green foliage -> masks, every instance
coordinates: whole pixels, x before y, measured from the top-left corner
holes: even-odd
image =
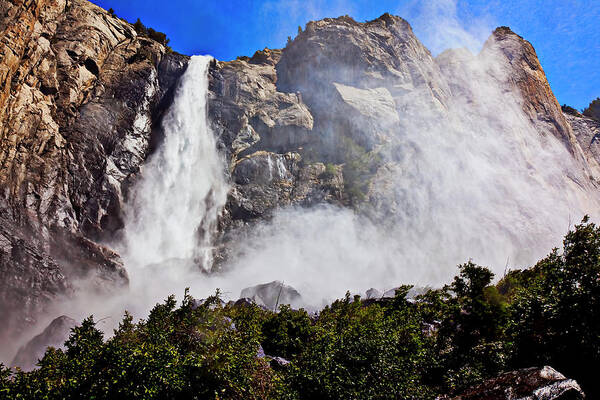
[[[382,162],[381,156],[373,151],[369,152],[350,137],[342,136],[340,145],[342,154],[342,159],[346,160],[343,170],[344,188],[352,204],[358,204],[364,200],[368,191],[370,179],[375,173]]]
[[[178,308],[173,297],[154,307],[147,319],[134,324],[130,315],[126,315],[112,338],[103,341],[101,332],[97,330],[91,317],[85,320],[80,327],[74,328],[64,351],[49,349],[39,364],[39,369],[30,373],[17,372],[10,380],[3,370],[0,392],[19,394],[14,398],[33,399],[43,398],[52,399],[107,398],[149,399],[193,398],[246,399],[269,398],[277,383],[273,373],[264,360],[255,357],[260,342],[258,321],[261,317],[257,309],[249,310],[242,317],[222,307],[217,296],[211,297],[195,309],[188,294]]]
[[[589,366],[599,364],[600,358],[600,228],[584,219],[583,223],[567,234],[564,241],[564,250],[562,254],[555,250],[532,269],[533,274],[516,296],[511,305],[512,320],[508,330],[509,338],[516,342],[515,357],[519,364],[543,363],[550,364],[565,374],[579,380],[588,390],[588,395],[593,398],[600,393],[590,392],[594,378]]]
[[[417,307],[405,299],[407,290],[403,290],[388,304],[375,304],[365,307],[356,296],[352,302],[348,293],[344,300],[338,300],[322,311],[313,328],[314,334],[295,360],[287,375],[291,390],[299,399],[328,399],[433,398],[433,391],[422,383],[424,368],[427,360],[428,340],[423,334]]]
[[[140,18],[138,18],[134,24],[133,25],[133,26],[135,30],[138,34],[144,35],[147,33],[145,25],[141,22]]]
[[[310,318],[305,310],[293,310],[287,305],[282,305],[278,314],[270,314],[262,326],[262,332],[265,338],[263,344],[264,349],[267,354],[273,354],[290,359],[298,355],[306,345],[313,332],[312,324]]]
[[[600,98],[597,98],[591,102],[587,108],[582,111],[582,112],[585,116],[599,120],[600,120]]]
[[[337,167],[333,164],[328,162],[325,166],[325,171],[321,174],[321,178],[326,179],[332,179],[337,173]]]
[[[585,220],[566,235],[562,253],[556,249],[530,269],[509,272],[495,285],[491,270],[469,262],[459,266],[458,273],[452,282],[441,289],[430,290],[414,299],[406,299],[410,286],[401,286],[393,299],[365,300],[348,295],[326,307],[316,316],[283,305],[277,313],[254,306],[223,306],[217,293],[198,305],[187,293],[179,307],[172,296],[154,307],[146,319],[136,323],[127,312],[112,338],[105,339],[91,316],[73,330],[64,350],[48,349],[36,370],[30,372],[12,371],[0,365],[0,394],[3,398],[28,399],[122,398],[147,399],[433,399],[441,395],[453,395],[476,383],[507,370],[531,366],[552,365],[567,376],[578,380],[591,399],[600,395],[594,388],[595,370],[589,367],[600,363],[600,228]],[[273,367],[256,353],[261,344],[268,355],[284,357],[290,361],[287,367]]]

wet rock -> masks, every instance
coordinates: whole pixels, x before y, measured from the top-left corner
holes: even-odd
[[[297,290],[290,286],[286,285],[279,281],[274,281],[269,283],[254,286],[246,288],[241,291],[240,297],[245,298],[250,298],[262,303],[267,309],[275,311],[279,305],[286,304],[294,306],[298,306],[301,305],[302,299],[300,294]]]
[[[283,51],[266,49],[256,53],[252,58],[242,57],[230,62],[216,62],[210,67],[209,112],[213,130],[219,139],[220,146],[227,158],[233,183],[221,221],[221,237],[217,247],[222,250],[216,256],[216,268],[227,259],[227,249],[232,246],[230,231],[237,231],[261,219],[268,219],[276,209],[292,205],[303,205],[325,202],[340,203],[342,199],[343,181],[340,168],[334,179],[328,175],[320,176],[325,169],[325,164],[306,159],[302,155],[310,143],[319,142],[318,133],[314,131],[314,122],[312,114],[298,93],[281,91],[276,87],[277,75],[276,68]]]
[[[580,115],[575,115],[564,113],[565,118],[572,128],[576,138],[584,152],[587,160],[595,161],[600,163],[600,121]]]
[[[45,328],[43,332],[31,339],[25,346],[21,347],[12,362],[11,366],[20,368],[26,371],[33,369],[37,363],[43,356],[47,348],[51,346],[58,349],[64,347],[64,343],[68,338],[72,329],[78,324],[75,320],[67,316],[62,316],[55,319]]]

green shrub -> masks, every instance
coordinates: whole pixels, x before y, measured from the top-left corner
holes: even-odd
[[[319,176],[323,179],[331,179],[335,177],[337,173],[337,167],[333,164],[328,162],[325,166],[325,171]]]
[[[340,149],[338,149],[342,154],[342,158],[345,162],[343,168],[344,188],[351,204],[355,205],[363,201],[368,193],[370,180],[376,172],[378,168],[383,162],[381,156],[374,151],[369,152],[349,137],[343,136],[340,142]]]

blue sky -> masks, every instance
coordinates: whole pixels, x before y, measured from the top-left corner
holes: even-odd
[[[372,20],[385,12],[402,16],[409,21],[420,40],[435,54],[447,47],[466,45],[476,51],[495,26],[507,25],[534,45],[558,101],[582,109],[593,99],[600,96],[600,0],[439,0],[435,1],[403,0],[220,0],[174,0],[168,1],[146,0],[92,0],[105,9],[112,7],[117,15],[133,22],[139,17],[144,24],[167,34],[174,49],[185,54],[210,54],[221,60],[229,60],[241,55],[252,55],[256,49],[284,47],[288,35],[294,37],[298,27],[311,20],[348,14],[358,21]]]

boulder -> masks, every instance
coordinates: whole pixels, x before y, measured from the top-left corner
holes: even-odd
[[[301,305],[302,298],[299,292],[291,286],[285,285],[279,281],[274,281],[272,282],[258,285],[246,288],[242,290],[240,296],[243,298],[250,298],[257,302],[262,303],[268,309],[276,311],[279,305],[286,304],[293,306],[297,306]]]
[[[270,363],[271,367],[275,369],[282,369],[287,368],[290,362],[287,360],[281,357],[275,357],[271,358]]]
[[[25,371],[33,369],[37,363],[44,355],[47,347],[51,346],[55,348],[63,348],[65,342],[68,338],[72,329],[78,324],[73,318],[64,315],[55,319],[45,328],[43,332],[31,339],[27,344],[20,348],[10,366],[19,367]]]
[[[486,381],[481,384],[469,389],[463,393],[457,396],[452,398],[452,400],[511,400],[515,399],[524,400],[575,400],[584,399],[585,395],[576,381],[567,378],[549,366],[541,368],[531,368],[518,370],[505,373],[495,378]]]
[[[241,298],[237,300],[232,304],[236,307],[247,307],[252,306],[258,304],[251,298],[245,297],[241,297]]]
[[[257,351],[256,357],[261,359],[266,357],[266,355],[262,346],[262,345],[259,344]]]
[[[374,288],[371,288],[366,291],[366,299],[378,299],[382,297],[382,293],[378,290]]]

